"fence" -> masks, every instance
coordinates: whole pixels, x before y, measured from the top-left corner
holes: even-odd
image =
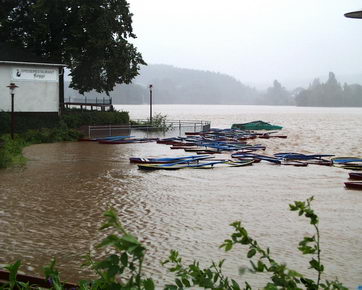
[[[160,132],[160,127],[152,126],[148,124],[149,120],[139,119],[134,121],[138,123],[136,126],[131,124],[127,125],[117,125],[95,126],[87,126],[86,130],[89,138],[97,137],[101,137],[121,135],[130,135],[134,133],[134,131],[141,131],[147,135],[151,133]],[[189,120],[168,120],[163,123],[165,128],[170,128],[172,133],[177,129],[180,136],[187,130],[195,132],[202,131],[206,131],[210,129],[211,121]]]
[[[112,103],[112,98],[108,98],[102,97],[104,98],[86,98],[88,97],[80,98],[73,98],[69,97],[64,99],[65,103],[74,104],[84,104],[103,105],[111,105]]]

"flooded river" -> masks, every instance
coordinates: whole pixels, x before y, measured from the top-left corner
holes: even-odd
[[[146,269],[156,280],[163,281],[173,278],[159,265],[171,249],[178,249],[187,262],[197,258],[206,266],[213,260],[226,258],[225,271],[239,281],[246,279],[256,288],[264,285],[264,278],[250,274],[240,277],[238,273],[239,266],[248,266],[245,249],[237,248],[227,255],[218,247],[231,232],[230,223],[240,219],[252,235],[261,245],[270,247],[275,258],[298,270],[308,268],[308,259],[299,255],[297,245],[306,233],[312,233],[312,229],[306,221],[288,210],[288,203],[315,195],[314,207],[321,218],[322,258],[327,270],[324,278],[333,279],[337,277],[351,289],[362,284],[362,191],[345,190],[343,182],[347,181],[348,171],[339,168],[319,166],[298,167],[282,166],[260,163],[250,167],[230,168],[215,168],[211,170],[190,170],[143,172],[127,160],[132,156],[163,156],[186,155],[182,151],[170,150],[168,146],[153,143],[139,144],[105,145],[89,142],[68,142],[36,145],[25,148],[24,153],[28,160],[25,167],[0,170],[0,264],[5,264],[19,259],[23,261],[23,272],[41,276],[43,266],[55,257],[63,279],[75,282],[91,274],[81,266],[82,256],[94,250],[95,246],[104,236],[98,229],[102,222],[102,213],[111,207],[116,208],[122,221],[128,230],[138,236],[148,247]],[[273,139],[256,141],[267,146],[266,154],[280,152],[325,153],[341,156],[362,156],[362,108],[312,108],[245,106],[156,105],[153,112],[165,114],[171,119],[194,119],[211,121],[212,127],[227,128],[233,123],[261,120],[284,126],[282,133],[288,135],[288,139]],[[148,118],[148,106],[118,106],[124,110],[129,111],[132,118]]]

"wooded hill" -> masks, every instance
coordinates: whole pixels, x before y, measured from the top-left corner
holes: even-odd
[[[149,102],[149,91],[148,86],[152,83],[153,89],[154,103],[163,104],[254,104],[258,96],[258,92],[254,89],[244,85],[233,77],[223,74],[205,71],[178,68],[167,65],[151,65],[147,66],[143,66],[140,72],[140,75],[135,78],[132,84],[128,85],[117,85],[110,94],[114,104],[141,104]],[[85,96],[92,98],[98,97],[102,97],[106,94],[99,94],[93,91],[89,93],[85,93]],[[65,96],[80,96],[77,92],[67,88]]]
[[[330,72],[328,82],[322,83],[316,78],[307,89],[301,88],[297,88],[293,91],[289,91],[284,88],[281,83],[275,80],[272,85],[264,92],[258,91],[254,88],[245,85],[231,76],[224,74],[206,71],[179,68],[168,65],[150,65],[141,67],[140,75],[135,78],[132,84],[128,85],[117,85],[110,94],[114,104],[149,104],[149,92],[148,85],[153,84],[153,103],[158,104],[232,104],[255,105],[286,105],[309,106],[362,106],[362,86],[357,84],[351,85],[344,84],[343,86],[337,81],[334,74]],[[92,91],[93,92],[83,94],[88,98],[108,98],[107,94],[102,94]],[[65,97],[84,97],[77,92],[67,87],[65,93]]]

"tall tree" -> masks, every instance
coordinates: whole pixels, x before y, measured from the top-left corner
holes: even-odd
[[[6,8],[0,14],[0,39],[5,40],[15,46],[28,49],[37,55],[67,65],[71,72],[72,80],[71,87],[82,93],[94,90],[109,93],[117,83],[130,83],[133,78],[138,75],[139,66],[145,63],[134,45],[130,43],[129,39],[136,38],[132,28],[132,14],[129,9],[129,3],[125,0],[9,0],[0,0],[0,6]]]
[[[272,105],[290,105],[292,101],[291,100],[290,94],[281,84],[281,83],[276,80],[274,80],[273,85],[273,87],[269,87],[266,92],[264,100],[265,104]]]

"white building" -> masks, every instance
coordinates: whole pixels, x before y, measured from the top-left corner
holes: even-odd
[[[19,49],[15,49],[6,44],[0,42],[0,111],[11,111],[11,102],[10,91],[8,87],[11,82],[18,86],[15,91],[14,111],[19,113],[60,114],[62,106],[64,102],[64,84],[63,71],[64,65],[49,62],[40,59],[24,50]]]

